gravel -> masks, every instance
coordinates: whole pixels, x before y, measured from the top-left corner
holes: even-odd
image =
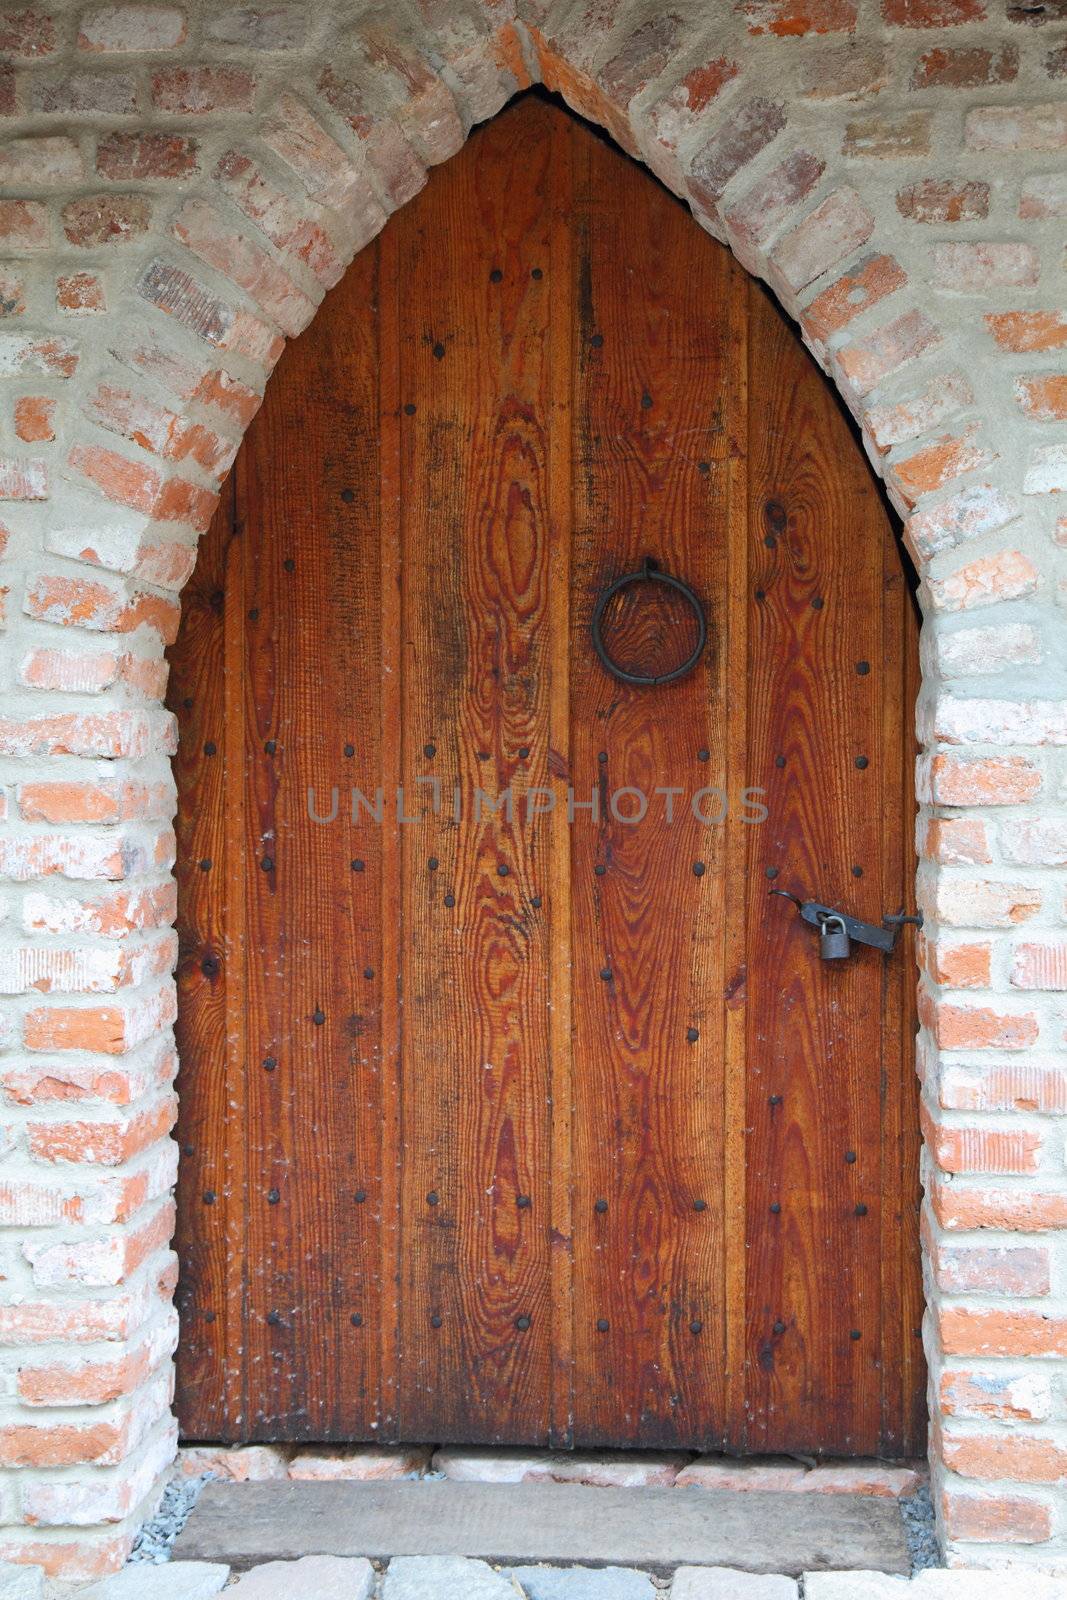
[[[217,1475],[206,1473],[195,1477],[175,1476],[166,1486],[159,1508],[154,1517],[144,1524],[136,1538],[129,1559],[129,1563],[143,1563],[158,1564],[170,1561],[173,1544],[182,1530],[205,1484]]]
[[[913,1575],[925,1569],[939,1567],[942,1563],[935,1536],[933,1503],[929,1486],[924,1484],[913,1494],[898,1501],[903,1520]]]

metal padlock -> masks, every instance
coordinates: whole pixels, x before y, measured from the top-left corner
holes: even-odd
[[[838,960],[848,958],[851,950],[851,943],[844,920],[839,916],[826,916],[820,923],[819,929],[820,937],[820,955],[823,960]]]

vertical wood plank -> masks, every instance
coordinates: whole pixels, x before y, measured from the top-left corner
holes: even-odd
[[[403,214],[400,249],[403,458],[403,761],[408,815],[422,819],[403,826],[403,983],[401,1430],[410,1437],[542,1443],[548,1437],[551,1339],[549,1060],[550,823],[515,797],[511,814],[489,810],[489,799],[546,781],[551,673],[548,452],[552,286],[545,273],[551,257],[550,112],[532,101],[473,135],[467,147]],[[416,788],[419,776],[439,780],[441,812],[434,815],[432,788]]]
[[[725,1427],[723,1148],[723,828],[698,822],[690,802],[700,788],[724,790],[726,776],[725,599],[729,402],[722,303],[732,281],[727,256],[695,232],[685,210],[603,142],[586,139],[576,207],[576,286],[580,313],[575,380],[575,493],[571,641],[572,737],[571,783],[582,806],[572,827],[574,1044],[575,1443],[713,1446]],[[708,610],[710,645],[691,676],[664,688],[631,688],[608,676],[593,652],[589,629],[596,595],[612,580],[638,568],[647,554],[694,587]],[[672,623],[651,595],[635,593],[620,633],[639,670],[654,671],[671,645]],[[631,824],[642,801],[626,796],[612,809],[611,795],[626,788],[647,797],[647,816]]]
[[[882,1011],[881,1129],[882,1133],[881,1258],[883,1348],[881,1449],[890,1456],[921,1454],[926,1440],[925,1371],[921,1337],[923,1302],[919,1240],[920,1187],[918,1182],[920,1134],[914,1057],[917,1027],[914,930],[904,928],[896,955],[885,963]],[[883,800],[882,902],[887,911],[912,911],[916,868],[914,777],[916,749],[913,708],[918,692],[918,610],[908,585],[904,558],[887,519],[882,535],[883,637],[883,742],[887,755]]]
[[[229,1193],[227,1147],[227,896],[219,887],[225,883],[224,799],[227,755],[224,737],[224,616],[227,569],[236,513],[232,479],[200,547],[196,569],[183,595],[181,630],[169,653],[168,707],[178,718],[179,744],[174,766],[179,802],[176,820],[179,954],[177,972],[179,1003],[177,1025],[179,1118],[176,1133],[180,1154],[176,1246],[180,1267],[178,1302],[182,1326],[177,1355],[177,1408],[183,1432],[190,1437],[214,1436],[230,1416],[229,1352],[238,1345],[241,1330],[227,1327],[229,1279],[239,1265],[230,1259],[222,1217],[233,1199],[240,1218],[240,1201]]]
[[[551,307],[548,380],[550,387],[548,452],[549,568],[549,646],[551,665],[548,705],[548,745],[541,785],[554,800],[548,846],[549,974],[551,1257],[551,1401],[549,1442],[558,1447],[572,1446],[574,1417],[573,1174],[573,1043],[570,837],[565,823],[570,752],[570,573],[573,485],[573,365],[575,357],[575,299],[573,291],[573,217],[575,156],[584,131],[576,121],[556,115],[548,126],[552,206],[550,239]]]
[[[400,824],[394,798],[402,783],[403,656],[401,638],[402,547],[401,542],[402,469],[399,337],[399,229],[388,226],[378,240],[381,590],[381,683],[380,716],[382,819],[377,826],[380,839],[380,890],[378,901],[380,924],[381,1064],[381,1283],[380,1342],[382,1373],[380,1440],[396,1438],[398,1427],[398,1361],[400,1274],[401,1084],[401,965],[403,901]]]
[[[882,566],[885,513],[859,447],[849,438],[832,393],[769,296],[752,284],[749,433],[750,545],[749,761],[753,779],[767,788],[768,822],[749,833],[750,949],[747,1203],[749,1346],[746,1440],[749,1449],[864,1454],[878,1451],[882,1346],[879,1250],[882,955],[861,947],[847,962],[821,962],[817,938],[786,901],[767,897],[772,888],[844,907],[867,921],[881,920],[883,791],[886,763],[897,780],[900,742],[885,748],[882,736]]]
[[[243,777],[246,952],[243,1008],[248,1049],[234,1067],[245,1087],[246,1263],[245,1359],[251,1390],[241,1435],[248,1438],[374,1438],[379,1423],[381,1282],[381,1005],[380,830],[351,828],[350,787],[373,792],[381,778],[378,356],[375,251],[361,255],[306,337],[289,348],[238,464],[238,501],[244,524]],[[292,396],[306,397],[298,428],[293,426]]]

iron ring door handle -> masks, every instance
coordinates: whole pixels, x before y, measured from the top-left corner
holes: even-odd
[[[662,686],[679,680],[694,668],[702,655],[707,641],[707,623],[704,609],[694,590],[682,580],[662,570],[652,557],[646,557],[640,569],[617,578],[602,591],[596,600],[591,625],[592,639],[597,656],[606,671],[622,682],[639,687]],[[685,661],[668,672],[650,675],[630,672],[612,659],[603,640],[602,623],[607,605],[620,590],[634,583],[648,581],[661,583],[680,593],[692,610],[697,621],[698,635],[695,646]]]

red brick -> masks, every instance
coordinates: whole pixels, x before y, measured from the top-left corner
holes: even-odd
[[[180,609],[176,601],[148,593],[128,591],[124,583],[72,578],[64,575],[42,575],[28,587],[25,608],[28,614],[40,620],[119,634],[134,632],[138,627],[147,626],[157,632],[164,643],[173,643],[180,620]]]
[[[906,542],[922,560],[994,531],[1008,524],[1019,515],[1018,502],[990,484],[976,484],[963,489],[933,509],[911,516],[905,526]]]
[[[365,85],[340,74],[333,65],[325,67],[318,80],[318,91],[360,140],[367,162],[388,198],[391,208],[403,205],[421,189],[426,181],[426,166],[393,118],[372,115],[368,108]]]
[[[896,196],[897,210],[905,217],[920,223],[939,224],[976,221],[986,217],[989,209],[990,189],[987,183],[977,180],[937,179],[930,178],[918,181],[901,189]]]
[[[1051,941],[1021,944],[1014,950],[1010,979],[1012,986],[1020,989],[1058,992],[1067,991],[1067,941]]]
[[[60,311],[76,315],[101,313],[107,311],[106,292],[102,279],[95,273],[84,271],[58,277],[56,281],[56,304]]]
[[[249,218],[259,226],[275,246],[291,257],[302,262],[326,288],[332,287],[339,281],[345,269],[345,263],[325,230],[295,206],[287,194],[268,178],[249,156],[231,149],[220,159],[214,175],[219,184]]]
[[[31,110],[49,115],[69,116],[76,113],[90,113],[108,116],[131,115],[137,111],[139,100],[137,81],[132,74],[90,71],[73,71],[58,79],[37,83],[31,87],[29,97]]]
[[[960,410],[974,404],[974,394],[969,382],[961,372],[951,372],[931,380],[918,394],[896,403],[873,406],[862,414],[863,428],[878,450],[883,453],[894,445],[907,442],[930,430]]]
[[[940,1102],[946,1109],[1009,1111],[1034,1111],[1042,1113],[1062,1113],[1067,1110],[1067,1076],[1055,1065],[1036,1059],[1017,1059],[994,1064],[969,1064],[965,1067],[942,1067],[940,1084]]]
[[[150,753],[150,719],[140,710],[110,710],[105,712],[59,712],[41,717],[0,717],[0,755],[98,755],[114,760],[123,757],[137,758]]]
[[[153,52],[175,48],[186,41],[185,15],[179,8],[157,4],[124,4],[101,6],[82,13],[76,47],[84,51],[102,53]]]
[[[80,183],[84,175],[83,161],[78,145],[70,138],[63,135],[50,134],[16,139],[0,144],[0,180],[5,186],[15,188],[26,186],[35,191],[55,185],[66,186]]]
[[[130,439],[162,458],[175,461],[191,458],[207,472],[217,476],[231,466],[237,447],[236,442],[224,438],[198,422],[187,422],[176,413],[152,400],[112,384],[100,384],[87,403],[87,410],[101,426]],[[183,581],[189,572],[182,563]]]
[[[0,837],[0,874],[18,882],[56,875],[75,880],[121,881],[152,869],[155,864],[144,842],[133,840],[118,831],[101,836],[68,831],[58,833]]]
[[[1037,1190],[1031,1180],[1021,1189],[982,1189],[957,1182],[949,1184],[934,1183],[931,1197],[934,1213],[943,1228],[968,1230],[987,1228],[1015,1232],[1040,1232],[1063,1229],[1067,1224],[1067,1194]]]
[[[874,218],[854,189],[843,187],[835,191],[781,240],[772,253],[771,259],[777,272],[788,288],[798,292],[865,243],[874,229]]]
[[[48,1426],[28,1424],[12,1424],[0,1429],[0,1465],[9,1468],[51,1468],[93,1463],[109,1463],[121,1458],[124,1451],[124,1428],[119,1422],[97,1422],[89,1424],[55,1424]]]
[[[152,103],[157,110],[173,114],[204,115],[221,111],[246,112],[252,111],[256,88],[256,78],[251,72],[236,66],[211,65],[207,66],[161,68],[152,75],[151,86]]]
[[[803,311],[801,318],[804,329],[813,340],[822,342],[907,282],[906,274],[895,259],[886,255],[868,255],[818,295]]]
[[[1025,1364],[1013,1369],[978,1372],[948,1369],[942,1373],[939,1388],[940,1405],[944,1414],[979,1421],[984,1419],[1034,1421],[1048,1420],[1051,1410],[1051,1387],[1046,1375],[1031,1375]]]
[[[842,146],[843,154],[853,159],[861,158],[886,160],[911,158],[929,153],[932,113],[925,111],[910,111],[902,113],[871,113],[846,123]]]
[[[262,404],[263,394],[241,383],[223,371],[215,371],[206,375],[194,392],[193,397],[203,405],[215,408],[229,416],[244,429]]]
[[[65,236],[71,244],[90,248],[128,243],[147,232],[151,224],[152,202],[144,196],[105,194],[78,198],[67,203],[61,212]]]
[[[942,864],[951,865],[987,864],[992,860],[986,824],[983,820],[975,818],[932,817],[927,821],[921,853]]]
[[[751,251],[764,243],[785,219],[792,208],[813,189],[824,171],[825,163],[807,151],[799,150],[792,153],[730,207],[724,217],[737,253],[752,264],[756,261]]]
[[[835,359],[851,391],[862,397],[899,368],[940,344],[943,338],[940,330],[921,310],[912,310],[850,345],[844,346],[837,351]]]
[[[135,1002],[92,1007],[45,1007],[30,1011],[24,1018],[23,1033],[25,1048],[34,1051],[57,1050],[86,1050],[111,1055],[125,1054],[150,1037],[158,1030],[174,1020],[176,1007],[172,985]]]
[[[98,693],[118,680],[121,659],[112,653],[52,649],[39,647],[30,650],[23,658],[18,667],[19,682],[29,686],[68,693]]]
[[[1029,1497],[1001,1492],[987,1495],[961,1493],[945,1489],[942,1495],[941,1507],[948,1538],[954,1541],[1030,1544],[1041,1543],[1049,1539],[1052,1533],[1051,1515],[1048,1506]]]
[[[766,33],[782,37],[789,37],[854,31],[857,18],[856,5],[850,0],[741,0],[740,8],[748,21],[748,31],[755,36]]]
[[[27,931],[61,935],[78,934],[115,939],[125,939],[132,933],[163,928],[173,922],[176,914],[176,884],[172,881],[146,888],[120,888],[82,900],[41,895],[28,897],[24,909],[24,925]]]
[[[12,1537],[0,1542],[0,1561],[40,1566],[48,1577],[72,1583],[87,1583],[96,1581],[122,1568],[130,1553],[133,1539],[132,1532],[110,1537],[84,1534],[73,1542],[58,1540],[44,1542]]]
[[[739,104],[723,118],[713,134],[696,152],[692,159],[688,187],[696,203],[713,215],[717,212],[718,202],[731,179],[763,149],[774,140],[785,125],[786,115],[783,105],[757,96]]]
[[[99,140],[97,148],[96,168],[100,175],[118,181],[139,181],[147,179],[179,180],[188,178],[198,170],[198,144],[195,139],[182,135],[164,132],[114,132]]]
[[[73,822],[117,822],[151,816],[161,818],[170,816],[165,804],[170,792],[163,784],[150,791],[144,784],[103,779],[88,781],[49,780],[19,784],[17,791],[17,802],[20,815],[26,820],[52,823]]]
[[[1046,1246],[980,1246],[941,1240],[930,1251],[939,1288],[947,1294],[970,1293],[1031,1298],[1049,1295],[1051,1284],[1050,1255]],[[965,1308],[946,1306],[938,1313],[942,1348],[949,1354],[978,1356],[1023,1353],[1010,1348],[992,1348],[992,1339],[1018,1339],[1017,1317],[1032,1318],[1037,1325],[1043,1321],[1039,1313],[975,1312]]]
[[[1005,45],[996,50],[979,46],[955,47],[934,47],[917,59],[911,80],[912,87],[918,89],[941,87],[965,88],[991,86],[1014,81],[1018,74],[1019,54],[1016,46]]]
[[[261,247],[248,238],[234,231],[232,224],[219,212],[203,201],[192,199],[187,201],[171,225],[171,232],[202,260],[222,273],[242,289],[289,335],[295,335],[305,327],[314,313],[315,305]]]
[[[987,943],[951,943],[926,937],[922,939],[920,949],[920,964],[935,982],[954,989],[987,988],[991,980],[991,946]]]
[[[38,1063],[20,1060],[0,1071],[0,1092],[8,1103],[23,1106],[98,1104],[126,1106],[153,1090],[167,1088],[173,1081],[177,1060],[170,1048],[165,1048],[147,1063],[91,1060],[87,1063],[72,1060]]]
[[[162,700],[165,693],[170,666],[166,661],[143,657],[128,653],[121,657],[121,675],[125,684],[136,693],[153,700]]]
[[[19,254],[49,248],[51,241],[51,230],[47,207],[40,202],[20,199],[1,199],[0,204],[0,248]]]
[[[133,1117],[63,1123],[50,1122],[26,1124],[31,1157],[48,1162],[90,1163],[103,1166],[117,1166],[129,1160],[168,1135],[175,1124],[177,1101],[171,1094]]]
[[[261,136],[268,147],[298,178],[309,195],[321,203],[343,212],[365,202],[367,185],[365,176],[301,101],[290,93],[281,96],[273,113],[263,125]]]
[[[1067,372],[1035,375],[1016,379],[1014,385],[1014,394],[1023,411],[1034,420],[1051,422],[1067,420]]]
[[[1067,77],[1067,45],[1062,45],[1047,54],[1044,59],[1045,70],[1050,77],[1057,79]]]
[[[929,579],[929,594],[935,611],[952,612],[976,609],[1008,599],[1018,599],[1034,593],[1039,585],[1040,575],[1028,557],[1015,550],[1006,550],[974,561],[939,579]]]
[[[107,498],[151,516],[156,520],[184,522],[203,532],[209,524],[219,497],[182,479],[167,479],[153,467],[134,462],[104,447],[75,445],[67,458],[71,468],[94,484]]]
[[[1038,1040],[1038,1026],[1033,1014],[1015,1014],[996,1011],[991,1007],[956,1004],[946,1000],[933,1001],[928,997],[920,1005],[920,1019],[931,1029],[939,1046],[947,1050],[988,1049],[1014,1050],[1027,1048]]]
[[[240,311],[214,294],[199,280],[190,273],[157,259],[143,271],[136,285],[138,294],[216,347],[244,355],[269,371],[280,356],[285,341],[258,318]]]
[[[1039,106],[999,106],[974,108],[967,115],[965,126],[965,143],[971,150],[1018,151],[1057,151],[1067,148],[1067,107],[1060,102]]]
[[[15,431],[18,438],[25,443],[50,442],[55,438],[54,418],[56,402],[51,397],[34,396],[20,398],[15,405]]]
[[[982,0],[882,0],[882,17],[888,25],[910,28],[937,28],[984,20],[986,16],[986,8]]]
[[[620,41],[616,41],[612,55],[596,74],[597,81],[620,111],[625,110],[635,96],[661,75],[677,52],[679,17],[668,11],[657,11],[643,21]],[[392,65],[400,70],[406,84],[423,92],[433,87],[439,94],[442,86],[421,60],[415,67],[395,58],[395,44],[388,55],[373,43],[366,53],[377,66]],[[424,144],[423,153],[436,159],[444,159],[455,151],[447,147],[439,158],[436,150],[427,150]],[[462,141],[462,129],[450,130],[453,140],[457,135]]]
[[[53,17],[46,11],[30,7],[7,10],[0,14],[0,53],[30,60],[37,59],[52,53],[56,47],[56,31]]]
[[[1020,1434],[1016,1435],[955,1437],[947,1435],[943,1438],[942,1457],[947,1468],[965,1477],[993,1480],[1003,1479],[1024,1482],[1057,1484],[1067,1476],[1067,1449],[1050,1439]]]
[[[75,1362],[54,1362],[47,1365],[21,1365],[18,1376],[18,1395],[22,1403],[34,1406],[103,1405],[133,1393],[149,1377],[151,1350],[146,1343],[126,1354],[107,1360],[85,1357]]]
[[[887,470],[886,476],[910,510],[924,494],[932,492],[966,473],[991,464],[996,458],[995,452],[974,442],[979,425],[973,424],[960,435],[943,435],[908,458],[895,460]],[[1011,574],[1005,574],[1005,582],[1017,576],[1013,567]]]
[[[1014,242],[982,243],[947,242],[935,245],[933,282],[939,286],[960,293],[985,293],[991,289],[1006,287],[1031,287],[1038,282],[1040,267],[1037,251],[1031,245]]]
[[[1041,1135],[1026,1129],[990,1129],[979,1123],[964,1127],[935,1124],[924,1103],[920,1112],[926,1144],[941,1171],[951,1173],[971,1173],[1024,1174],[1038,1170],[1041,1148]],[[974,1012],[957,1007],[948,1007],[956,1031],[968,1030],[968,1041],[984,1040],[987,1012],[982,1013],[983,1022],[976,1024]],[[938,1012],[938,1042],[949,1048],[955,1047],[946,1043],[949,1025],[942,1015],[945,1009],[944,1002]],[[997,1028],[1003,1033],[1003,1019],[997,1019]]]

